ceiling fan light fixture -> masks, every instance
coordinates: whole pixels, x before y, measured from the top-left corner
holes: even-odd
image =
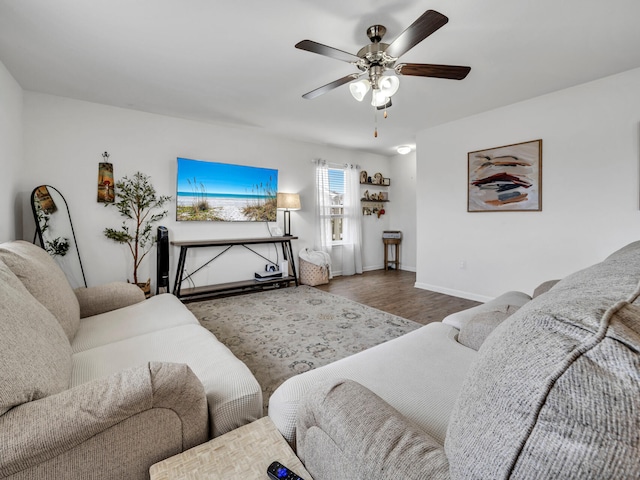
[[[352,82],[349,86],[350,91],[352,95],[357,101],[361,102],[371,87],[370,80],[364,79],[356,82]]]
[[[377,107],[381,107],[386,105],[390,100],[390,99],[385,93],[378,89],[374,89],[372,92],[372,98],[371,105]]]
[[[398,91],[399,87],[399,78],[396,76],[391,76],[387,75],[381,77],[379,81],[379,87],[381,92],[387,97],[392,97]]]

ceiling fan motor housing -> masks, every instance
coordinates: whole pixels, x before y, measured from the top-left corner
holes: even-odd
[[[372,41],[370,42],[376,43],[380,42],[386,33],[387,29],[382,25],[373,25],[368,28],[366,32],[368,37]]]

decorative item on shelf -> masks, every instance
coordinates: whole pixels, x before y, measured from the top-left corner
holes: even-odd
[[[362,170],[360,174],[360,183],[362,184],[366,184],[368,180],[368,175],[366,171],[364,170]]]
[[[388,201],[388,193],[386,192],[379,192],[378,195],[378,200],[381,201]]]
[[[390,186],[390,178],[383,178],[382,185],[385,186]]]
[[[105,151],[102,155],[104,162],[99,163],[97,198],[98,203],[113,203],[115,200],[115,196],[113,172],[113,164],[108,162],[110,155]]]
[[[384,178],[382,174],[378,172],[379,173],[375,173],[373,179],[372,183],[378,185],[382,185],[383,180]]]
[[[133,283],[137,284],[148,295],[150,281],[138,283],[138,269],[142,261],[155,243],[152,233],[152,224],[167,216],[168,210],[157,213],[152,213],[157,209],[161,208],[173,198],[169,196],[158,196],[154,187],[150,182],[150,177],[140,172],[136,172],[131,178],[126,176],[116,183],[116,190],[117,202],[110,204],[108,203],[104,206],[115,206],[122,216],[133,221],[132,229],[125,219],[119,229],[105,228],[103,232],[106,237],[122,244],[127,244],[133,259]]]
[[[299,194],[295,193],[282,193],[278,192],[277,195],[277,210],[284,210],[284,236],[291,236],[290,217],[290,210],[300,210],[301,206]]]
[[[363,198],[365,200],[370,200],[370,194],[368,190],[367,189],[364,193]]]

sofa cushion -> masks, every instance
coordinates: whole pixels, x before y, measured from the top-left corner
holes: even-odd
[[[478,313],[463,325],[458,336],[459,343],[477,351],[488,336],[492,333],[494,329],[516,311],[521,307],[512,305],[502,305],[496,307],[492,310]]]
[[[601,263],[565,278],[545,294],[530,302],[501,324],[485,342],[470,370],[452,413],[445,443],[452,478],[640,478],[640,314],[639,288],[640,274],[640,242],[626,248]]]
[[[164,329],[115,342],[73,354],[73,367],[71,385],[75,386],[98,378],[102,378],[125,369],[142,365],[149,361],[175,363],[182,363],[188,365],[202,383],[208,400],[209,414],[212,435],[220,435],[262,417],[262,389],[246,365],[241,361],[211,333],[202,326],[190,324]]]
[[[68,388],[71,374],[71,351],[69,343],[61,327],[53,315],[36,300],[26,289],[21,282],[1,260],[0,262],[0,415],[17,405],[57,393]]]
[[[75,353],[140,335],[181,325],[199,325],[198,321],[178,298],[171,294],[160,294],[138,303],[97,315],[81,319],[79,328],[76,335],[71,343],[74,354]]]
[[[31,294],[57,318],[69,340],[73,339],[79,325],[80,313],[78,301],[63,272],[53,258],[40,247],[25,241],[16,241],[0,244],[0,258],[20,280]]]
[[[519,307],[527,303],[531,300],[531,296],[519,291],[509,291],[483,304],[451,314],[444,318],[441,322],[459,329],[460,329],[473,318],[478,314],[483,312],[492,311],[503,306],[508,305]]]
[[[304,395],[315,385],[328,380],[342,378],[354,380],[372,391],[391,405],[410,421],[416,424],[439,443],[444,444],[450,414],[456,399],[460,393],[467,372],[477,355],[475,351],[460,344],[456,339],[459,330],[439,322],[432,322],[414,331],[324,366],[293,376],[280,385],[270,397],[268,414],[288,442],[295,441],[295,428],[299,405]]]

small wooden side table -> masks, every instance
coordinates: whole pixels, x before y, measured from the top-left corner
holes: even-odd
[[[267,467],[274,461],[278,461],[306,480],[313,480],[291,448],[284,439],[269,417],[267,416],[186,451],[150,466],[150,480],[209,479],[232,480],[263,480],[267,479]]]
[[[384,253],[384,266],[385,270],[389,270],[389,263],[394,264],[395,271],[399,269],[399,247],[402,239],[400,231],[386,231],[383,233]],[[395,253],[394,260],[389,260],[388,251],[390,246],[395,246]],[[388,236],[385,234],[390,234],[394,236]]]

